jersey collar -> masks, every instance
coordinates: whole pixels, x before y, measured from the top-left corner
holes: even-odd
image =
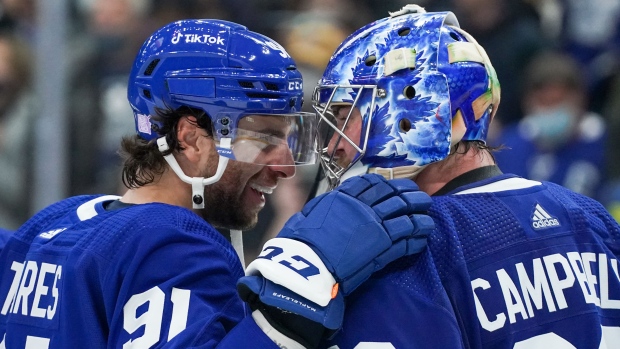
[[[431,196],[440,196],[445,195],[453,191],[458,188],[487,179],[495,177],[503,174],[497,165],[491,165],[487,166],[484,166],[464,173],[456,177],[447,183],[439,190]]]

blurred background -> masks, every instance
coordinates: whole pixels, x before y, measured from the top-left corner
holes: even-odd
[[[14,0],[0,0],[0,227],[14,230],[36,211],[55,201],[71,195],[97,193],[122,194],[124,190],[120,180],[120,159],[116,153],[121,136],[133,133],[133,116],[126,98],[126,83],[133,59],[143,41],[156,29],[174,20],[192,18],[217,18],[236,22],[279,41],[297,62],[304,76],[307,101],[329,58],[340,42],[357,28],[399,9],[411,1],[388,0]],[[496,158],[503,169],[535,180],[549,180],[599,200],[620,220],[620,0],[417,0],[429,11],[451,10],[456,13],[462,28],[472,34],[487,51],[497,71],[502,88],[502,102],[489,138],[490,145],[506,145]],[[258,226],[245,234],[246,260],[252,260],[264,241],[274,235],[291,215],[304,205],[318,167],[303,168],[294,178],[283,182],[269,199]]]

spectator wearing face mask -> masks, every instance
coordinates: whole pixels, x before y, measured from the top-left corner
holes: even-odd
[[[518,123],[507,125],[502,131],[495,143],[504,145],[508,148],[496,154],[498,165],[505,171],[540,181],[550,181],[564,186],[576,192],[598,199],[601,194],[601,187],[604,182],[606,129],[605,120],[599,115],[587,110],[587,92],[582,70],[576,61],[564,53],[550,51],[539,54],[527,68],[522,96],[522,105],[525,115]]]

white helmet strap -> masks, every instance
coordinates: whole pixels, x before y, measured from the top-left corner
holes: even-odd
[[[229,158],[220,155],[216,172],[214,175],[208,178],[198,177],[190,177],[184,174],[184,173],[173,154],[164,155],[164,158],[176,175],[184,182],[192,185],[192,201],[194,209],[201,209],[205,207],[204,201],[204,186],[215,183],[220,180],[227,166]],[[170,149],[165,137],[161,137],[157,139],[158,149],[163,153]],[[219,148],[231,149],[231,138],[221,138]]]

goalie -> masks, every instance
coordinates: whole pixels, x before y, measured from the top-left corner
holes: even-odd
[[[504,173],[496,166],[491,149],[485,142],[489,126],[499,106],[500,89],[494,69],[485,51],[459,24],[454,14],[447,12],[426,13],[420,6],[409,5],[385,18],[361,28],[344,41],[332,57],[316,90],[314,104],[319,115],[323,149],[321,161],[327,180],[326,187],[336,187],[341,179],[362,173],[378,173],[389,179],[398,178],[413,181],[434,200],[429,212],[437,227],[429,236],[428,248],[420,254],[401,258],[375,274],[348,298],[343,329],[326,347],[349,349],[359,346],[380,348],[616,348],[620,337],[620,280],[618,274],[620,227],[598,202],[552,183],[534,181]]]

